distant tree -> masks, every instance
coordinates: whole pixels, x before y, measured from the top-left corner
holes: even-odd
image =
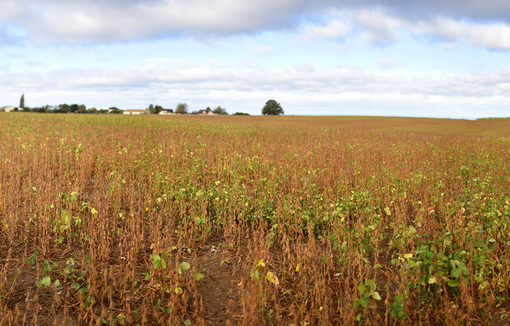
[[[74,112],[79,113],[86,113],[86,106],[83,104],[81,104],[76,107],[78,107],[76,111]]]
[[[268,100],[262,110],[262,114],[265,115],[283,115],[284,113],[284,111],[280,104],[274,100]]]
[[[251,114],[241,112],[237,112],[232,115],[239,115],[248,116]]]
[[[69,112],[74,113],[76,113],[77,112],[79,108],[78,104],[71,104],[69,107]]]
[[[152,104],[151,104],[145,109],[148,110],[152,115],[154,112],[154,108],[156,107]]]
[[[24,95],[23,93],[20,99],[19,109],[20,107],[20,109],[24,109],[25,107],[25,102]]]
[[[64,113],[70,112],[70,107],[69,105],[64,103],[65,104],[61,104],[58,106],[58,110],[55,112],[59,112]]]
[[[188,105],[185,103],[179,103],[176,108],[176,113],[179,114],[187,114],[188,112]]]
[[[48,105],[40,107],[35,107],[30,109],[29,108],[30,112],[45,113],[49,113],[58,112],[58,110],[53,110],[51,109],[53,108]]]
[[[213,110],[213,113],[220,115],[228,115],[228,113],[225,109],[220,106],[219,106]]]
[[[153,110],[152,112],[151,110],[151,114],[159,114],[163,109],[163,107],[159,105],[156,105]]]

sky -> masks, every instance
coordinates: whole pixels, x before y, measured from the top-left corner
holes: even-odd
[[[144,109],[152,104],[174,109],[178,103],[187,103],[191,111],[221,106],[230,113],[241,112],[260,114],[266,100],[273,99],[279,102],[287,115],[361,115],[463,118],[510,117],[510,6],[506,0],[133,0],[0,0],[0,105],[18,105],[21,94],[25,94],[25,105],[31,107],[64,103],[76,103],[98,108]]]

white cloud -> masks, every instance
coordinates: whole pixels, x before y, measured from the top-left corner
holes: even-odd
[[[7,39],[6,33],[12,33],[14,27],[16,36],[27,38],[36,43],[74,43],[127,41],[163,37],[190,36],[207,39],[215,35],[234,35],[281,29],[292,30],[310,18],[314,21],[325,13],[340,11],[354,13],[353,20],[364,29],[363,36],[368,42],[375,44],[386,44],[399,39],[399,28],[404,20],[412,24],[416,21],[433,22],[441,17],[435,24],[446,29],[435,33],[447,37],[455,37],[463,27],[457,25],[460,19],[465,19],[487,27],[490,31],[480,28],[472,36],[476,44],[493,48],[507,48],[507,27],[510,22],[510,8],[506,1],[496,0],[431,0],[427,1],[411,0],[406,1],[380,0],[278,0],[135,0],[119,1],[89,0],[85,2],[80,0],[55,1],[33,0],[16,1],[4,0],[0,4],[0,26],[16,26],[0,32],[0,39]],[[307,28],[307,33],[315,37],[337,39],[344,37],[351,29],[344,19],[335,19],[324,24]],[[501,36],[488,36],[488,32],[504,32]],[[495,25],[486,25],[489,20]]]
[[[410,23],[411,29],[418,33],[426,34],[450,41],[460,41],[495,50],[510,50],[510,25],[502,24],[478,24],[456,21],[442,17],[429,21],[423,21],[413,25]]]
[[[362,34],[362,37],[372,44],[383,45],[393,42],[399,39],[398,29],[403,23],[399,20],[383,13],[384,12],[373,10],[364,10],[355,14],[355,20],[364,30]]]
[[[0,4],[0,22],[4,21],[12,17],[19,15],[22,11],[21,7],[17,1],[13,0],[3,0]]]
[[[510,8],[506,0],[487,0],[483,1],[477,0],[407,0],[403,1],[389,0],[339,0],[335,1],[318,1],[323,5],[335,6],[336,8],[351,9],[381,8],[390,13],[395,15],[404,20],[429,20],[439,16],[445,16],[454,19],[466,19],[479,22],[496,21],[510,23]]]
[[[312,38],[335,39],[342,39],[348,34],[350,30],[350,26],[346,23],[340,20],[331,20],[328,24],[321,26],[308,26],[303,29],[302,33],[306,36]]]
[[[468,42],[477,46],[500,50],[510,50],[510,6],[503,0],[430,0],[426,1],[412,0],[405,1],[383,0],[217,0],[92,0],[84,1],[76,0],[56,1],[34,0],[3,0],[0,4],[0,44],[22,43],[27,40],[37,44],[78,44],[123,42],[159,38],[192,37],[211,43],[217,42],[226,36],[260,33],[264,31],[294,30],[299,26],[305,26],[299,31],[310,37],[317,39],[341,39],[361,28],[361,37],[372,45],[384,45],[398,41],[404,32],[427,34],[444,40]],[[267,53],[272,49],[259,47],[255,52]],[[332,13],[333,17],[321,23],[315,23]]]
[[[415,30],[415,31],[433,35],[442,38],[449,40],[454,40],[462,36],[466,33],[467,25],[453,20],[442,17],[435,19],[431,21],[422,21],[410,26]]]
[[[3,7],[14,8],[0,15],[0,22],[17,22],[28,29],[30,39],[37,43],[55,43],[111,42],[173,36],[230,35],[256,32],[267,29],[289,28],[299,21],[304,9],[309,6],[308,0],[282,0],[278,1],[266,0],[249,1],[225,0],[206,1],[199,0],[115,1],[68,1],[46,2],[39,0],[28,0],[16,2],[10,1],[6,4],[0,5],[0,12]]]
[[[470,41],[474,44],[478,45],[492,49],[499,50],[510,50],[510,26],[502,24],[494,24],[492,25],[483,25],[477,26],[471,29],[468,35]]]

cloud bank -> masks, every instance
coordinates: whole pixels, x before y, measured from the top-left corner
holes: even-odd
[[[384,108],[391,115],[455,117],[475,118],[490,115],[492,111],[510,105],[510,68],[492,74],[422,75],[406,78],[387,73],[375,72],[352,68],[322,69],[294,66],[273,70],[240,69],[223,65],[214,66],[201,64],[197,62],[178,67],[161,69],[148,65],[126,69],[63,69],[47,74],[7,74],[5,79],[0,82],[0,97],[16,91],[21,86],[30,97],[26,100],[47,102],[46,98],[60,97],[62,102],[79,102],[84,98],[90,98],[92,102],[85,104],[106,108],[116,104],[124,109],[145,108],[148,104],[147,99],[167,107],[174,107],[179,101],[187,101],[193,109],[219,105],[227,108],[231,113],[243,111],[259,115],[261,106],[268,98],[275,97],[288,107],[290,114],[310,114],[310,107],[321,107],[323,114],[366,115],[375,114]],[[50,93],[44,85],[53,85]]]
[[[383,45],[399,39],[399,28],[404,27],[414,33],[427,33],[434,37],[447,37],[493,49],[510,49],[510,7],[505,0],[427,0],[278,0],[113,0],[109,1],[97,0],[57,0],[53,1],[37,0],[3,0],[0,6],[0,44],[25,41],[41,44],[105,43],[143,40],[148,38],[187,37],[203,38],[250,34],[268,31],[295,30],[302,26],[308,36],[341,39],[354,29],[361,29],[361,35],[369,44]]]

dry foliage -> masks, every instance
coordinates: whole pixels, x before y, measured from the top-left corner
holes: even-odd
[[[205,117],[159,117],[11,114],[0,114],[0,324],[83,325],[232,324],[279,324],[312,325],[369,324],[504,323],[508,318],[510,195],[510,120],[459,121],[455,120],[387,118]]]

